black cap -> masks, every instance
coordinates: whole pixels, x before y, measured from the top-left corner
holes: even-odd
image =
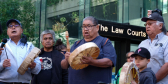
[[[8,20],[6,25],[8,26],[11,22],[17,22],[22,28],[22,26],[19,20],[15,19],[12,19]]]
[[[140,20],[146,22],[148,20],[154,20],[162,22],[164,22],[164,20],[162,16],[158,13],[155,12],[150,15],[148,16],[150,17],[144,17]]]
[[[142,48],[138,48],[135,52],[135,53],[130,56],[134,57],[138,55],[145,58],[150,59],[151,56],[149,51],[145,48],[141,47]]]

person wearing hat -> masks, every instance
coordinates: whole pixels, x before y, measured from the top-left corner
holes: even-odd
[[[147,35],[148,33],[148,38],[140,43],[139,46],[140,47],[144,47],[148,49],[151,54],[150,62],[148,63],[147,67],[150,67],[153,72],[155,73],[157,81],[157,84],[168,84],[168,79],[167,81],[168,77],[168,36],[166,36],[166,31],[167,33],[165,26],[163,17],[156,11],[157,12],[153,12],[148,16],[150,17],[145,17],[141,19],[143,21],[147,23],[145,24],[146,30]]]
[[[150,10],[148,10],[147,16],[148,14],[148,18],[150,14],[155,11],[158,11],[162,17],[162,11],[159,9],[155,9],[154,11]],[[168,37],[168,32],[166,34]]]
[[[140,80],[140,84],[156,84],[156,78],[154,72],[150,69],[152,68],[147,68],[147,64],[150,62],[150,58],[151,56],[149,51],[145,48],[141,47],[142,48],[137,49],[134,54],[131,55],[131,57],[135,57],[135,63],[138,68],[140,73],[139,74]],[[135,80],[134,82],[133,80],[131,84],[136,84]]]
[[[17,72],[17,71],[21,64],[34,47],[32,43],[31,42],[27,42],[27,39],[25,35],[23,35],[22,34],[23,32],[22,26],[19,20],[13,19],[11,19],[7,21],[7,34],[9,37],[9,39],[5,45],[5,47],[2,51],[0,48],[1,51],[0,56],[0,84],[29,84],[31,79],[32,79],[31,73],[36,74],[38,74],[39,73],[41,69],[41,65],[40,61],[38,57],[32,62],[30,64],[26,73],[22,75]],[[21,36],[21,34],[22,35],[22,39]]]

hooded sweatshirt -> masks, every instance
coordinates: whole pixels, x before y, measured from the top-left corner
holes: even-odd
[[[140,84],[156,84],[156,78],[154,72],[150,69],[152,68],[147,68],[145,69],[139,73],[140,79]]]

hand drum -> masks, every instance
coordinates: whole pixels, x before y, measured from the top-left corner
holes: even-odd
[[[69,61],[70,66],[74,69],[79,70],[77,69],[82,69],[88,66],[88,64],[81,64],[80,58],[81,60],[83,56],[90,56],[94,59],[96,59],[98,57],[100,52],[99,48],[96,44],[92,42],[87,42],[89,43],[86,43],[78,47],[70,54],[69,58],[68,62]]]

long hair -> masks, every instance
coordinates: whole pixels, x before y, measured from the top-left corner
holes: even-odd
[[[162,29],[161,29],[164,34],[166,35],[167,31],[166,26],[165,28],[165,23],[163,22],[158,21],[157,20],[156,25],[159,25],[160,23],[164,24],[162,25]]]
[[[61,50],[66,48],[66,44],[65,46],[62,41],[60,40],[62,39],[58,39],[56,42],[55,47],[56,50],[61,51]]]

